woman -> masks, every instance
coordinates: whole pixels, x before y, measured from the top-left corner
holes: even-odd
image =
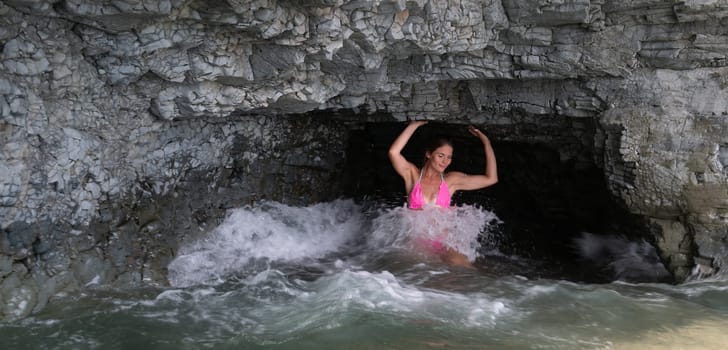
[[[452,195],[458,190],[475,190],[487,187],[497,183],[497,166],[494,152],[488,138],[479,130],[472,126],[468,127],[469,132],[480,139],[484,147],[486,163],[484,174],[480,175],[469,175],[461,172],[453,171],[445,173],[446,169],[452,161],[453,147],[451,143],[444,139],[438,139],[425,150],[425,162],[421,169],[406,159],[401,153],[416,129],[428,122],[426,121],[412,121],[396,139],[390,147],[388,154],[395,171],[404,179],[406,191],[408,195],[408,208],[418,210],[428,206],[435,206],[445,208],[449,207]],[[471,263],[464,254],[443,245],[438,239],[430,242],[433,251],[437,253],[445,262],[468,267],[472,267]]]

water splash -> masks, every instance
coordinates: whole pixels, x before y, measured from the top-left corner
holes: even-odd
[[[398,207],[384,212],[373,220],[372,231],[369,243],[375,247],[393,247],[417,250],[421,250],[423,242],[437,241],[452,249],[456,250],[467,256],[470,261],[474,261],[481,245],[479,238],[489,239],[491,223],[500,221],[493,212],[467,205],[447,209],[433,207],[422,210],[411,210],[404,207]]]
[[[667,281],[671,278],[669,273],[662,263],[654,246],[643,240],[633,241],[621,236],[610,235],[604,236],[585,232],[579,237],[574,240],[578,252],[583,259],[601,272],[607,274],[610,279],[631,282],[662,282]]]
[[[352,202],[338,201],[304,208],[293,208],[275,203],[231,211],[229,218],[201,240],[182,248],[177,259],[169,266],[175,288],[111,292],[92,290],[86,296],[65,300],[19,323],[0,324],[0,337],[5,348],[131,348],[158,349],[181,348],[292,348],[301,349],[342,348],[413,349],[600,349],[720,348],[728,339],[722,330],[728,325],[728,284],[725,280],[697,281],[682,285],[616,283],[590,284],[506,274],[485,273],[481,270],[455,269],[438,262],[431,264],[417,255],[401,254],[417,237],[437,234],[444,230],[460,237],[443,240],[464,250],[481,235],[487,244],[495,215],[476,208],[463,207],[444,212],[412,212],[403,207],[367,213]],[[645,244],[616,237],[585,235],[580,242],[584,258],[591,257],[618,272],[621,266],[652,251]]]
[[[306,207],[293,207],[278,203],[269,202],[255,208],[241,208],[232,211],[223,223],[212,231],[207,237],[192,244],[181,248],[177,256],[168,266],[169,273],[168,277],[171,285],[179,287],[197,284],[218,284],[223,282],[227,276],[241,270],[256,259],[264,259],[270,261],[298,261],[308,258],[319,258],[336,251],[362,233],[364,218],[359,206],[349,200],[339,200]]]
[[[339,200],[305,207],[293,207],[278,203],[269,202],[254,208],[242,208],[231,211],[226,220],[203,239],[181,248],[177,256],[168,266],[170,285],[181,287],[199,284],[221,284],[231,275],[243,271],[256,260],[291,262],[320,258],[337,251],[360,238],[367,238],[370,246],[377,248],[395,248],[422,249],[421,242],[429,240],[438,240],[443,244],[464,254],[473,262],[476,258],[480,244],[477,239],[487,233],[488,223],[499,219],[491,212],[470,206],[456,207],[448,210],[436,209],[414,211],[401,207],[382,211],[372,219],[368,219],[360,206],[349,200]]]

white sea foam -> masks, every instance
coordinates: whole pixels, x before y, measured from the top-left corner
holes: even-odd
[[[278,203],[270,202],[255,208],[244,208],[233,210],[224,222],[203,239],[180,249],[178,255],[168,266],[170,283],[174,286],[186,286],[203,283],[214,284],[222,282],[227,275],[239,271],[253,259],[260,258],[278,261],[297,261],[307,258],[319,258],[339,249],[362,232],[363,218],[360,207],[351,201],[338,200],[306,207],[293,207]]]
[[[291,332],[309,329],[335,327],[346,321],[344,317],[365,313],[373,313],[417,319],[439,320],[443,322],[458,324],[465,327],[490,327],[496,324],[498,319],[513,312],[506,301],[495,299],[482,293],[462,294],[421,288],[404,283],[387,271],[375,273],[364,271],[355,271],[345,270],[333,275],[325,276],[315,281],[306,283],[304,288],[312,292],[299,295],[296,299],[285,305],[270,305],[265,316],[269,321],[264,326],[268,332]]]
[[[271,203],[261,207],[235,210],[224,224],[209,233],[206,239],[183,248],[170,270],[178,276],[173,282],[186,287],[165,289],[153,298],[144,290],[116,300],[118,294],[91,290],[61,303],[62,308],[15,323],[0,324],[0,338],[5,348],[97,348],[134,347],[141,343],[177,348],[241,348],[294,347],[305,349],[361,347],[415,349],[426,348],[471,349],[477,348],[624,349],[684,349],[721,348],[728,340],[725,334],[728,292],[725,279],[701,280],[681,285],[616,283],[591,284],[485,273],[414,260],[401,263],[399,251],[380,253],[385,246],[405,247],[420,234],[437,233],[442,226],[450,232],[479,228],[464,234],[468,243],[483,231],[487,236],[489,213],[468,207],[465,214],[449,217],[439,213],[415,212],[400,208],[379,214],[372,222],[361,217],[361,208],[347,201],[295,209]],[[594,238],[584,242],[584,256],[603,257],[606,267],[622,256],[621,264],[650,250],[643,243]],[[371,238],[357,249],[341,250],[348,242]],[[202,283],[211,280],[226,280],[224,284],[211,286]],[[287,263],[258,264],[258,260],[280,260]],[[316,258],[336,251],[324,264]],[[253,269],[243,266],[253,259]]]

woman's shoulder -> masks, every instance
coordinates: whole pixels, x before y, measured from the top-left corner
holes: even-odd
[[[468,176],[467,174],[462,172],[456,171],[451,171],[444,174],[444,178],[446,183],[450,187],[457,186],[461,181],[463,179]]]
[[[445,179],[457,179],[468,176],[467,174],[462,172],[456,171],[451,171],[444,174]]]

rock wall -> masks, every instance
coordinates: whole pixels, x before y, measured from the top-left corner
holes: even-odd
[[[346,129],[386,113],[396,120],[423,118],[480,125],[504,140],[531,143],[548,142],[538,129],[554,117],[596,120],[599,130],[582,145],[595,150],[593,162],[603,169],[611,192],[633,212],[650,220],[662,256],[678,278],[685,278],[696,265],[706,272],[721,265],[728,232],[728,6],[724,1],[492,0],[345,1],[341,0],[164,1],[8,0],[0,4],[0,229],[0,313],[9,318],[26,315],[60,290],[92,283],[132,280],[163,274],[163,268],[144,267],[147,261],[164,262],[147,247],[164,238],[156,237],[154,228],[171,208],[157,205],[164,196],[191,196],[185,188],[203,189],[205,209],[183,209],[200,217],[217,215],[211,208],[223,202],[246,203],[251,191],[274,199],[312,201],[336,194],[330,184],[345,148]],[[359,112],[357,120],[315,119],[301,122],[296,113],[345,110]],[[562,162],[578,158],[584,153],[572,148],[561,148]]]

